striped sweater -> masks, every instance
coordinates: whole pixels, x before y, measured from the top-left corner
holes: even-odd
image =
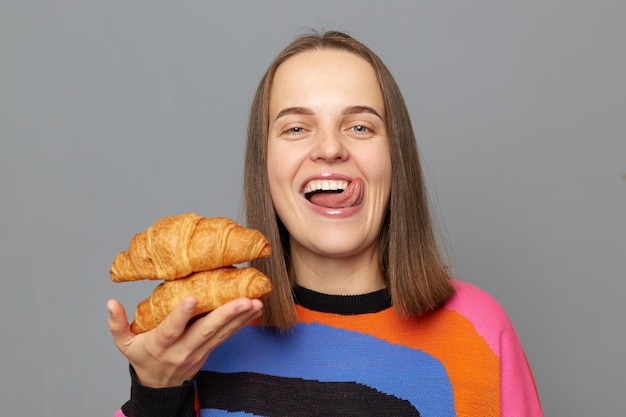
[[[297,287],[295,293],[300,323],[284,334],[254,326],[244,328],[215,350],[193,382],[176,388],[152,389],[140,386],[133,377],[130,399],[114,417],[171,416],[414,416],[430,417],[469,416],[538,417],[542,413],[532,374],[514,328],[500,304],[485,292],[467,283],[454,281],[457,292],[444,306],[424,316],[406,319],[398,317],[391,305],[388,291],[384,290],[360,296],[329,296]]]

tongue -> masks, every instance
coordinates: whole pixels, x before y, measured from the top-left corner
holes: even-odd
[[[363,198],[363,181],[359,178],[355,178],[342,193],[330,192],[316,192],[311,196],[310,200],[313,204],[324,207],[333,208],[340,208],[351,207],[360,204]]]

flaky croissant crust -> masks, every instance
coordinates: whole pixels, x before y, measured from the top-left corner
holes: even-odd
[[[132,239],[128,249],[119,253],[110,268],[111,279],[116,282],[149,279],[171,280],[185,277],[194,272],[204,271],[241,263],[271,255],[271,247],[266,238],[257,230],[246,228],[225,217],[206,218],[193,213],[184,213],[179,215],[164,217],[158,220],[146,230],[135,235]]]
[[[208,312],[229,301],[242,297],[262,299],[272,291],[272,284],[269,278],[253,267],[224,267],[213,270],[194,273],[187,277],[175,280],[165,281],[157,286],[149,297],[138,304],[131,329],[135,333],[141,333],[152,329],[165,319],[184,298],[190,296],[196,297],[198,301],[193,315],[197,316]]]
[[[150,279],[160,279],[165,281],[157,286],[149,297],[138,304],[130,330],[140,334],[155,327],[186,297],[193,296],[198,300],[194,316],[206,313],[231,300],[242,297],[263,299],[273,288],[269,278],[253,267],[235,267],[234,265],[271,255],[271,245],[259,231],[246,228],[225,217],[205,218],[193,213],[184,213],[179,215],[164,217],[158,220],[149,228],[133,237],[127,250],[120,252],[115,258],[110,268],[111,279],[116,282]]]

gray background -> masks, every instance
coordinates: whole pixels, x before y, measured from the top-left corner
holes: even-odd
[[[109,338],[105,301],[117,296],[130,310],[153,289],[154,283],[112,284],[107,270],[115,254],[126,247],[131,236],[162,216],[191,210],[206,216],[224,215],[240,220],[242,154],[248,106],[257,82],[272,58],[292,37],[308,27],[341,29],[352,33],[379,53],[399,80],[411,112],[424,159],[434,208],[456,277],[483,287],[502,303],[516,326],[534,372],[547,416],[624,416],[626,331],[624,299],[626,278],[626,1],[574,1],[320,1],[299,3],[283,1],[0,1],[0,263],[2,270],[0,317],[2,339],[0,405],[3,416],[111,416],[130,394],[126,363]]]

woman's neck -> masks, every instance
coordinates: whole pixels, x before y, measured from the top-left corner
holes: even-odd
[[[326,294],[341,295],[352,295],[369,293],[386,287],[379,261],[378,253],[374,250],[360,253],[349,257],[330,257],[317,254],[307,251],[291,250],[291,263],[297,284],[311,290]]]

